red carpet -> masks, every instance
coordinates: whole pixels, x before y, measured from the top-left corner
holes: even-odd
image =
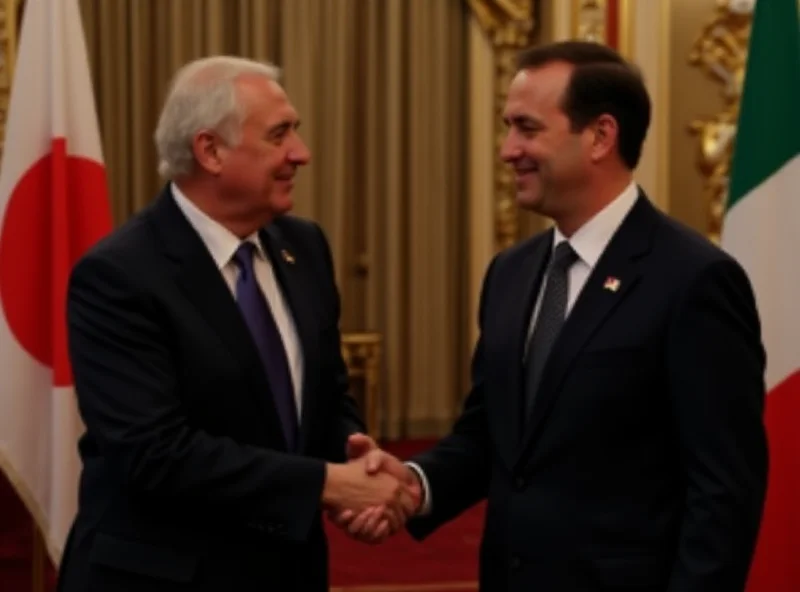
[[[16,495],[4,474],[0,471],[0,592],[31,592],[33,569],[32,559],[33,523],[25,507]],[[55,578],[54,571],[49,565],[46,575],[45,592],[51,592],[55,587]]]
[[[331,582],[332,586],[367,591],[398,592],[429,590],[458,592],[476,589],[478,550],[483,523],[484,506],[480,505],[467,512],[435,533],[423,543],[416,542],[406,533],[402,532],[380,545],[366,545],[355,541],[331,524],[328,528],[331,558]],[[430,442],[403,442],[384,445],[387,449],[402,459],[430,446]],[[438,586],[457,582],[458,586],[443,588]],[[424,584],[431,586],[417,587]]]
[[[381,545],[367,545],[354,541],[334,526],[328,524],[331,558],[331,582],[334,592],[464,592],[477,590],[477,557],[484,510],[482,505],[471,510],[441,529],[423,543],[417,543],[404,532],[400,533]],[[4,476],[0,473],[0,592],[30,592],[32,571],[31,556],[31,522],[24,508],[14,495]],[[430,446],[431,442],[402,442],[386,444],[386,448],[402,459]],[[45,592],[51,592],[54,588],[53,572],[49,570]]]

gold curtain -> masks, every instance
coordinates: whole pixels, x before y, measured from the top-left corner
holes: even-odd
[[[465,147],[466,137],[465,64],[467,9],[460,0],[437,2],[426,0],[289,0],[282,7],[282,58],[286,87],[304,119],[302,131],[316,156],[311,173],[298,182],[298,212],[322,222],[337,253],[338,278],[343,298],[343,327],[352,330],[373,330],[383,334],[385,363],[383,377],[384,408],[382,432],[389,437],[438,434],[450,427],[460,401],[464,363],[461,347],[466,299],[461,282],[464,260]]]
[[[150,201],[163,183],[156,170],[156,158],[152,135],[170,77],[179,66],[192,59],[209,54],[230,53],[272,60],[279,58],[279,0],[113,0],[80,0],[90,62],[95,88],[105,159],[107,166],[115,220],[120,223]]]
[[[312,165],[300,175],[296,190],[296,213],[319,221],[332,243],[343,304],[342,331],[378,331],[384,340],[383,431],[388,437],[438,435],[448,428],[459,409],[467,366],[465,340],[472,313],[467,314],[466,272],[469,260],[466,240],[467,52],[468,5],[461,0],[81,0],[115,216],[120,223],[151,200],[163,183],[157,174],[152,134],[170,75],[184,62],[203,55],[227,53],[275,61],[284,71],[284,84],[303,120],[301,132],[312,149]]]

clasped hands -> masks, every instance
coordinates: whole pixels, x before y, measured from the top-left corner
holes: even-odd
[[[379,543],[402,528],[408,519],[419,511],[422,501],[422,488],[414,472],[395,457],[380,449],[373,439],[363,434],[353,434],[347,442],[348,463],[329,465],[323,500],[329,519],[356,539],[368,543]]]

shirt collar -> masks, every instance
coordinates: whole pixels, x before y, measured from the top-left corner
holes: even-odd
[[[243,241],[218,222],[203,212],[179,189],[173,181],[170,186],[174,200],[192,226],[196,231],[205,245],[220,270],[230,262],[237,249]],[[265,257],[262,245],[256,231],[245,239],[256,246],[256,251],[261,257]]]
[[[638,196],[638,189],[636,184],[633,180],[623,192],[574,233],[569,240],[571,245],[581,260],[591,268],[594,267],[613,236],[635,203]],[[554,232],[553,248],[563,241],[568,239],[555,227]]]

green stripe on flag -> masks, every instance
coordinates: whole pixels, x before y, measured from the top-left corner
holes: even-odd
[[[774,173],[794,156],[800,154],[800,19],[798,15],[798,0],[758,0],[756,4],[750,39],[743,93],[741,101],[736,141],[731,169],[728,209]]]

